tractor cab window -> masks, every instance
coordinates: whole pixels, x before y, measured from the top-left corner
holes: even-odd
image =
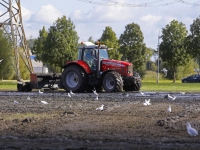
[[[109,59],[108,53],[107,49],[102,49],[98,50],[100,51],[100,59]]]
[[[83,59],[90,67],[92,70],[95,70],[96,66],[96,55],[94,49],[89,48],[91,49],[86,49],[84,50]]]

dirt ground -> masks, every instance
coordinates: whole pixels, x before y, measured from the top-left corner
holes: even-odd
[[[163,97],[168,93],[147,93],[144,97],[138,92],[130,92],[128,97],[124,96],[123,93],[99,93],[99,99],[95,101],[95,95],[92,93],[76,93],[72,97],[68,97],[67,93],[63,91],[59,92],[44,92],[42,95],[35,91],[30,93],[10,92],[0,92],[0,149],[12,150],[19,149],[57,150],[78,149],[84,150],[91,149],[111,149],[115,150],[122,149],[193,149],[199,149],[200,145],[200,136],[192,137],[187,133],[186,124],[188,121],[194,129],[200,130],[200,95],[189,93],[182,95],[179,93],[169,93],[178,97],[173,101],[169,100]],[[145,99],[151,99],[151,105],[147,106],[142,105]],[[101,105],[104,104],[104,109],[101,111],[95,109]],[[166,111],[171,104],[172,112],[170,113]],[[44,104],[40,101],[45,101],[49,104]]]

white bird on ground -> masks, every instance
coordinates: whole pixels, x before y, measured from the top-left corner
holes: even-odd
[[[167,112],[171,113],[171,105],[169,105],[169,107],[167,111]]]
[[[125,97],[129,97],[129,96],[128,92],[125,96]]]
[[[102,111],[104,106],[102,103],[101,107],[96,108],[96,110],[98,110]]]
[[[73,95],[75,95],[71,90],[70,89],[70,94]]]
[[[92,90],[94,94],[98,96],[100,94],[97,93],[95,87],[94,90]]]
[[[27,100],[30,100],[30,97],[28,95]]]
[[[172,101],[176,99],[176,97],[174,96],[172,96],[168,94],[167,96],[169,100],[173,100]]]
[[[146,100],[148,99],[145,99],[145,102],[142,104],[146,106],[151,105],[150,100],[151,99]]]
[[[68,93],[68,97],[71,97],[70,93]]]
[[[19,104],[19,102],[15,101],[14,100],[14,104]]]
[[[42,94],[43,92],[39,90],[39,94]]]
[[[123,93],[124,98],[125,97],[129,97],[129,94],[127,93]]]
[[[97,97],[93,100],[98,100],[98,96],[95,96]]]
[[[187,123],[187,130],[188,134],[192,135],[190,136],[194,136],[198,135],[198,131],[195,129],[191,127],[190,123]]]
[[[45,101],[41,101],[41,103],[46,104],[47,104],[49,103]]]
[[[145,96],[145,93],[141,92],[139,93],[143,96]]]
[[[181,95],[185,95],[186,92],[180,92]]]

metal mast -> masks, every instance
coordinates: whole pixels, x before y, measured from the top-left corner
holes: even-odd
[[[1,11],[2,10],[4,9],[4,13],[0,11],[0,29],[4,28],[3,29],[4,31],[6,36],[9,38],[12,44],[14,56],[13,61],[14,59],[14,66],[16,73],[18,82],[19,81],[21,81],[20,71],[19,64],[19,56],[20,56],[28,69],[30,73],[34,73],[33,68],[30,57],[30,53],[29,52],[25,34],[23,26],[22,21],[21,9],[20,0],[1,0],[0,3],[0,8],[2,7]]]

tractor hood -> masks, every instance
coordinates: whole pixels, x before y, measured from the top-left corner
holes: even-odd
[[[133,75],[133,67],[132,63],[123,61],[116,60],[112,60],[104,59],[101,61],[102,65],[101,71],[104,71],[102,72],[109,70],[114,70],[118,72],[123,76],[129,76]]]
[[[132,66],[132,63],[124,61],[114,60],[109,60],[105,59],[107,60],[102,60],[102,64],[105,64],[115,66],[125,67],[126,66]]]

